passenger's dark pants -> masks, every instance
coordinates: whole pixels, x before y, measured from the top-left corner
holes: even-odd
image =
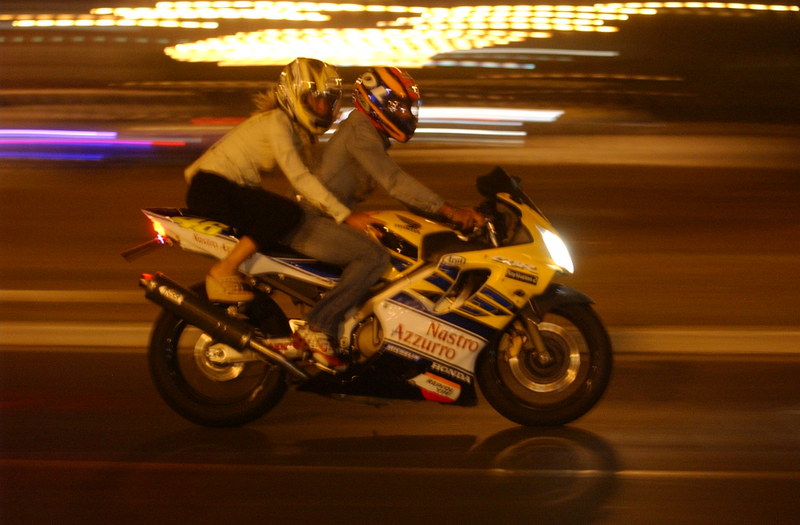
[[[216,174],[201,171],[193,177],[187,191],[186,202],[191,213],[203,216],[218,221],[234,228],[241,234],[250,237],[262,249],[279,244],[286,239],[288,235],[298,227],[304,216],[302,209],[298,204],[285,197],[269,192],[261,188],[244,187]]]

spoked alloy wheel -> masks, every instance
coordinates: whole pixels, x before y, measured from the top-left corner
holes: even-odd
[[[151,376],[161,396],[172,409],[188,420],[201,425],[215,427],[229,427],[240,426],[259,418],[276,405],[284,395],[287,385],[282,368],[262,360],[253,360],[241,363],[223,363],[215,357],[227,348],[199,329],[170,313],[162,311],[154,324],[149,351],[149,361]],[[244,313],[252,324],[260,327],[264,333],[279,336],[289,330],[282,312],[268,296],[259,292],[255,300],[248,304]],[[204,286],[194,287],[195,293],[204,293]]]
[[[195,344],[194,349],[194,356],[197,369],[201,372],[208,378],[216,382],[221,382],[230,381],[240,377],[245,369],[245,363],[234,363],[232,364],[222,363],[214,359],[215,352],[219,350],[224,352],[228,347],[220,343],[216,343],[209,335],[202,333]]]
[[[584,340],[576,336],[576,329],[573,327],[569,330],[563,326],[569,321],[561,319],[559,324],[551,322],[541,322],[538,327],[546,350],[542,353],[538,352],[532,345],[524,327],[518,326],[515,330],[515,337],[521,338],[518,344],[522,344],[519,354],[513,357],[507,356],[507,370],[500,371],[503,376],[507,376],[509,371],[513,379],[507,377],[505,383],[523,398],[529,398],[531,402],[546,403],[544,395],[552,401],[567,397],[574,388],[581,372],[581,360],[587,358],[588,351]],[[507,344],[514,344],[510,340]],[[525,321],[517,321],[521,324]]]
[[[513,322],[495,346],[482,355],[477,368],[478,381],[486,398],[495,409],[510,420],[530,426],[567,424],[587,412],[599,400],[609,381],[612,365],[611,345],[602,323],[588,304],[565,304],[557,307],[538,324],[539,334],[544,344],[544,351],[537,351],[532,331],[536,329],[532,321],[523,316]]]

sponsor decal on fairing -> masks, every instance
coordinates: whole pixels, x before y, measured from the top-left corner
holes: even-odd
[[[450,266],[454,267],[458,267],[462,266],[467,263],[465,256],[449,254],[451,255],[446,255],[441,258],[440,265]]]
[[[386,301],[376,310],[384,330],[385,342],[422,356],[468,372],[474,369],[474,364],[478,354],[485,345],[487,340],[440,318],[422,313],[407,306],[393,301]]]
[[[508,269],[506,273],[506,277],[533,285],[536,285],[538,282],[538,276],[529,274],[522,272],[516,270]]]
[[[194,232],[193,236],[194,244],[200,247],[204,247],[214,251],[219,251],[228,252],[232,251],[232,247],[227,244],[220,243],[212,237]]]
[[[538,269],[536,266],[525,263],[504,257],[499,256],[495,256],[490,259],[503,264],[509,266],[513,268],[521,269],[534,274],[538,274]]]
[[[457,400],[461,392],[461,386],[431,373],[424,373],[413,378],[409,381],[420,388],[420,391],[426,400],[448,403]]]
[[[411,231],[418,234],[421,227],[420,223],[414,220],[402,215],[395,215],[403,224],[397,223],[396,222],[393,226],[399,229],[403,229]]]

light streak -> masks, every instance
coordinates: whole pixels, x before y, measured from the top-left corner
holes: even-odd
[[[553,122],[565,113],[561,110],[524,110],[505,108],[467,107],[436,107],[422,106],[419,114],[420,122],[424,123],[430,119],[446,119],[453,122],[464,120],[478,120],[486,122]]]
[[[71,153],[63,153],[19,151],[5,152],[0,150],[0,158],[6,159],[23,160],[33,159],[40,160],[57,160],[61,161],[65,160],[72,161],[101,161],[105,159],[105,155],[99,154]]]
[[[7,145],[37,145],[60,146],[92,146],[115,147],[156,147],[160,146],[173,147],[178,147],[185,146],[187,142],[181,141],[162,141],[140,140],[127,140],[79,139],[57,138],[4,138],[0,140],[0,146]]]
[[[0,145],[18,145],[22,144],[71,145],[128,146],[185,146],[187,141],[159,140],[118,139],[118,132],[110,131],[57,130],[39,129],[0,129]]]
[[[68,130],[27,129],[0,129],[0,137],[28,137],[51,138],[79,138],[102,139],[115,139],[118,133],[111,131],[90,131]]]
[[[432,135],[436,134],[445,135],[449,134],[460,135],[471,135],[485,137],[499,136],[516,137],[525,137],[527,133],[523,131],[505,130],[469,129],[461,128],[442,128],[422,127],[417,129],[416,134],[423,134]]]
[[[718,2],[640,2],[598,3],[591,5],[486,5],[438,7],[321,2],[261,1],[157,1],[150,7],[102,7],[81,15],[55,14],[0,14],[0,21],[10,21],[14,27],[32,28],[135,27],[178,30],[218,30],[221,22],[241,20],[283,21],[308,24],[299,28],[269,29],[205,38],[165,48],[165,53],[175,60],[190,62],[215,62],[223,66],[282,65],[299,56],[313,56],[343,66],[388,63],[403,67],[421,67],[427,65],[454,65],[502,68],[528,68],[532,66],[497,61],[471,62],[453,61],[442,55],[552,37],[554,33],[567,32],[614,33],[632,16],[653,16],[669,10],[691,11],[696,10],[724,15],[768,12],[781,13],[800,11],[799,6]],[[340,13],[381,13],[382,17],[371,27],[337,27]],[[319,27],[323,23],[334,27]]]

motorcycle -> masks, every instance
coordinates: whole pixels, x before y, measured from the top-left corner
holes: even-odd
[[[162,398],[177,414],[197,424],[213,427],[240,427],[263,416],[278,403],[290,387],[327,396],[379,404],[396,400],[415,400],[470,407],[478,403],[478,391],[499,414],[526,427],[562,425],[578,419],[596,405],[610,381],[613,359],[610,338],[589,297],[554,280],[557,276],[574,272],[568,249],[543,214],[523,191],[519,179],[498,168],[478,178],[478,190],[485,199],[478,209],[486,216],[486,223],[468,235],[434,218],[407,211],[373,211],[380,242],[391,255],[391,263],[366,302],[350,311],[339,332],[340,351],[349,365],[344,371],[336,372],[316,362],[301,340],[292,334],[303,324],[301,311],[314,305],[337,281],[340,269],[281,248],[256,253],[239,268],[255,290],[255,300],[238,304],[215,304],[207,300],[203,283],[187,288],[161,273],[142,274],[139,281],[147,299],[163,308],[152,326],[148,354],[150,374]],[[193,215],[183,208],[148,208],[141,211],[153,223],[155,238],[122,254],[130,260],[154,247],[176,245],[184,250],[220,259],[237,243],[237,233],[225,224]]]

